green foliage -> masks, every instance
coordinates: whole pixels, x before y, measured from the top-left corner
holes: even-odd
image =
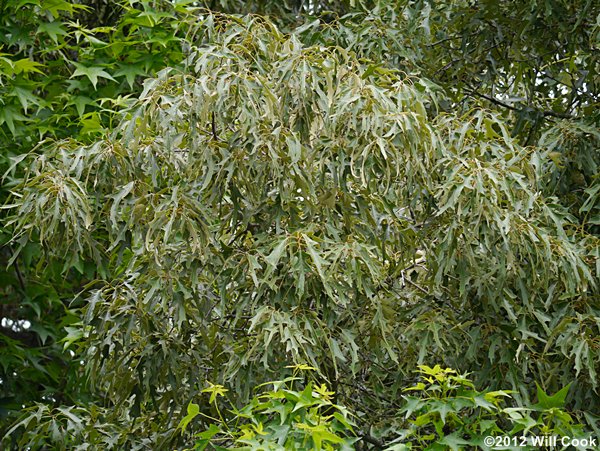
[[[225,391],[221,385],[213,385],[202,391],[210,393],[210,402],[219,416],[221,421],[211,424],[206,431],[196,434],[196,443],[194,449],[203,450],[210,446],[214,449],[287,449],[326,449],[353,449],[351,445],[359,439],[353,436],[353,424],[346,409],[331,402],[333,394],[325,384],[313,385],[311,381],[300,391],[294,389],[301,377],[288,377],[283,380],[260,385],[260,388],[272,385],[273,389],[254,396],[249,403],[239,409],[233,408],[231,418],[226,420],[221,416],[216,395],[223,396]],[[180,427],[184,431],[188,424],[201,414],[197,404],[189,403],[188,414],[181,420]],[[296,368],[311,369],[304,365],[297,365]]]
[[[115,112],[130,102],[129,95],[133,92],[138,92],[140,76],[151,75],[163,67],[179,63],[183,57],[180,42],[188,30],[193,10],[174,5],[166,10],[167,2],[131,1],[104,5],[101,1],[85,4],[63,1],[20,1],[3,2],[0,26],[0,46],[3,52],[0,61],[0,95],[3,105],[0,123],[0,144],[16,154],[33,147],[41,138],[49,136],[61,138],[75,135],[95,137],[104,132],[110,125]]]
[[[112,2],[24,1],[9,0],[0,4],[0,170],[4,176],[0,197],[3,203],[14,180],[22,175],[19,164],[30,150],[39,151],[38,141],[50,137],[58,138],[75,137],[81,140],[93,140],[110,128],[119,110],[131,103],[131,94],[141,90],[140,76],[154,74],[158,69],[179,63],[183,56],[179,42],[186,34],[193,10],[175,6],[167,12],[161,11],[166,2]],[[26,321],[30,328],[14,327],[3,328],[0,338],[3,365],[0,371],[2,408],[14,409],[21,404],[48,399],[70,403],[71,394],[79,393],[81,367],[58,343],[64,333],[64,328],[79,320],[67,306],[75,293],[97,274],[93,262],[84,262],[72,256],[64,261],[42,262],[38,259],[41,251],[39,242],[9,242],[9,237],[17,232],[3,218],[0,239],[2,244],[0,277],[2,281],[0,316],[21,324]],[[70,209],[70,219],[89,225],[90,218],[77,185],[70,185],[66,196],[74,196],[80,201]],[[59,178],[57,174],[41,183],[50,191],[56,187]],[[39,204],[36,208],[54,208],[47,204]]]
[[[386,61],[389,66],[411,73],[418,73],[444,88],[445,97],[439,100],[440,110],[461,114],[476,106],[496,110],[512,136],[523,146],[536,146],[551,154],[550,158],[555,164],[543,189],[546,194],[562,196],[562,201],[580,221],[584,219],[579,209],[584,201],[583,191],[591,186],[600,163],[597,134],[599,120],[598,65],[600,26],[600,8],[596,2],[585,0],[566,0],[509,2],[489,1],[476,3],[464,1],[440,2],[419,1],[413,2],[380,0],[375,2],[356,2],[357,7],[331,22],[323,12],[307,19],[305,25],[296,29],[304,42],[339,45],[356,52],[359,57]]]
[[[6,441],[18,446],[179,447],[189,438],[179,428],[184,410],[210,380],[227,387],[231,404],[252,406],[253,388],[267,380],[283,380],[287,363],[309,363],[336,396],[335,403],[355,413],[356,431],[372,431],[388,443],[406,429],[422,445],[446,440],[476,440],[497,412],[501,426],[533,423],[556,430],[584,420],[593,427],[599,404],[597,364],[600,358],[600,271],[597,84],[597,6],[592,2],[479,2],[302,1],[126,2],[6,1],[0,7],[0,158],[4,176],[1,242],[2,317],[14,321],[0,333],[2,413],[15,417],[22,405],[28,406]],[[535,380],[554,397],[538,392],[539,406],[510,411],[476,391],[464,377],[440,369],[418,397],[423,424],[409,427],[397,418],[398,402],[416,366],[428,361],[441,361],[496,390],[508,386],[520,406],[531,406]],[[248,408],[267,434],[276,434],[260,404]],[[219,437],[232,443],[241,437],[224,415]],[[437,385],[443,381],[448,411],[440,417]],[[294,404],[276,389],[262,401]],[[289,421],[306,421],[312,410],[302,408]],[[326,431],[338,434],[338,418],[323,424]],[[293,430],[301,444],[310,430]],[[220,407],[215,390],[208,410]],[[199,406],[188,414],[215,414]],[[463,432],[447,433],[446,420]],[[268,15],[230,16],[217,11]],[[455,401],[457,390],[471,401]]]
[[[118,409],[108,408],[89,402],[85,405],[53,406],[47,402],[35,404],[21,411],[17,419],[8,431],[3,441],[4,446],[12,445],[12,449],[23,449],[27,447],[35,449],[139,449],[146,447],[162,447],[170,435],[158,430],[150,437],[145,436],[145,428],[139,423],[135,414],[135,399],[129,399]],[[148,416],[148,420],[160,423],[165,418],[157,411],[156,415]]]
[[[366,433],[357,434],[356,416],[346,408],[335,403],[336,394],[325,384],[315,382],[308,372],[315,369],[307,365],[294,365],[294,374],[279,381],[264,383],[255,388],[262,390],[239,408],[226,399],[228,392],[222,385],[208,383],[197,399],[199,403],[189,402],[185,416],[181,418],[176,433],[194,444],[192,449],[270,449],[274,450],[307,449],[362,449],[370,444],[384,448],[382,438],[387,440],[386,451],[418,449],[491,449],[484,441],[486,436],[532,437],[557,436],[575,438],[590,438],[590,432],[564,409],[569,386],[550,396],[537,384],[537,403],[533,405],[510,404],[511,391],[478,391],[468,377],[448,368],[420,366],[418,384],[405,388],[401,408],[392,416],[390,424],[384,429],[377,431],[378,439]],[[92,406],[88,409],[73,406],[51,409],[41,404],[26,410],[12,429],[26,428],[27,432],[21,437],[20,445],[82,448],[86,446],[107,448],[136,446],[134,442],[128,441],[120,422],[136,422],[130,417],[115,418],[108,410]],[[531,443],[520,449],[540,449]],[[510,446],[501,446],[492,449],[510,449]],[[130,434],[139,433],[134,426]],[[592,449],[582,446],[577,449]]]
[[[438,364],[432,368],[425,365],[419,365],[420,383],[403,391],[411,394],[404,396],[406,402],[401,411],[410,426],[405,429],[399,429],[399,437],[392,442],[390,449],[464,449],[468,447],[475,449],[505,449],[510,447],[491,447],[483,440],[489,436],[528,437],[563,436],[575,438],[585,438],[591,436],[564,408],[566,395],[569,389],[569,384],[553,396],[548,395],[537,385],[538,404],[534,405],[504,406],[511,397],[511,391],[499,390],[478,392],[468,378],[449,368],[442,369]],[[526,449],[540,449],[530,442]]]

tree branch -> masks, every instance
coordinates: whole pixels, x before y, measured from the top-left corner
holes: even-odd
[[[382,449],[386,446],[383,442],[368,434],[362,434],[361,437],[364,441],[375,446],[379,449]]]
[[[521,111],[520,109],[513,106],[495,98],[481,93],[474,89],[466,93],[471,97],[475,97],[482,98],[491,102],[497,105],[508,109],[514,111]],[[572,114],[558,112],[551,110],[537,110],[542,116],[547,117],[553,117],[567,119],[571,119],[575,116],[570,115]]]
[[[214,111],[210,114],[212,114],[211,121],[211,129],[213,137],[216,141],[220,141],[219,140],[216,127],[215,116]]]
[[[26,289],[23,276],[20,270],[18,262],[18,256],[14,261],[14,265],[15,271],[21,290],[25,293]],[[14,252],[10,248],[11,253]]]

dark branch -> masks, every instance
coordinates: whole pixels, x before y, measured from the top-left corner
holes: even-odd
[[[514,111],[520,111],[520,109],[506,103],[493,97],[481,93],[476,90],[472,90],[468,92],[468,96],[482,98],[491,102],[497,105],[508,109]],[[574,117],[571,114],[558,112],[551,110],[538,110],[541,115],[545,117],[555,117],[557,118],[570,119]]]
[[[15,271],[21,290],[25,293],[26,289],[23,276],[20,270],[18,262],[18,256],[14,261],[14,265]]]
[[[382,450],[385,446],[385,444],[381,441],[375,438],[368,434],[364,434],[361,436],[364,441],[373,445]]]
[[[212,112],[211,121],[211,128],[213,137],[216,141],[220,141],[219,140],[216,127],[215,116],[214,112]]]

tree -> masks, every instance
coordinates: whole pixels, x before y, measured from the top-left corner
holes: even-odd
[[[97,111],[99,133],[76,128],[27,152],[32,144],[22,144],[6,176],[11,193],[4,218],[13,298],[37,325],[34,339],[50,339],[50,345],[21,353],[28,331],[6,333],[3,341],[28,358],[18,371],[46,387],[33,387],[19,401],[30,405],[10,432],[23,445],[177,448],[191,438],[177,428],[190,401],[200,396],[207,380],[230,387],[234,402],[246,402],[257,384],[285,376],[287,366],[309,364],[329,383],[336,402],[359,414],[358,430],[392,442],[398,432],[384,427],[400,420],[401,394],[418,365],[437,361],[474,374],[475,380],[495,390],[510,385],[518,402],[532,404],[536,381],[553,394],[572,383],[567,401],[579,420],[595,428],[600,316],[598,214],[597,58],[593,40],[599,27],[587,21],[599,13],[590,1],[577,8],[570,2],[549,2],[543,12],[532,2],[516,8],[509,2],[380,2],[305,3],[255,2],[245,8],[270,16],[234,16],[198,8],[142,3],[105,15],[116,29],[108,32],[116,48],[141,33],[162,33],[152,23],[172,26],[172,41],[162,36],[168,66],[136,88],[136,74],[123,73],[117,89],[118,64],[109,53],[102,67],[68,60],[68,77],[87,79],[89,92],[102,84],[112,99],[130,87],[136,98],[109,112]],[[51,302],[53,314],[44,324],[34,292]],[[4,121],[15,137],[31,127],[23,114],[22,131]],[[11,84],[20,84],[13,57]],[[214,402],[198,408],[214,417]],[[70,369],[65,378],[55,375],[62,365]],[[8,384],[7,395],[15,396],[19,386]],[[122,51],[130,61],[141,54]],[[14,381],[5,367],[2,380]],[[224,2],[225,12],[240,5]],[[554,29],[555,41],[544,47]],[[43,367],[35,359],[50,359]]]
[[[180,42],[187,32],[187,19],[192,20],[190,12],[180,6],[164,8],[165,3],[131,2],[75,2],[7,1],[0,4],[0,143],[0,171],[4,175],[0,198],[5,204],[16,179],[22,176],[22,160],[29,151],[40,152],[39,141],[71,137],[82,142],[92,142],[112,127],[117,111],[131,103],[131,96],[141,91],[141,78],[152,74],[168,65],[176,65],[183,57]],[[81,396],[78,374],[80,367],[59,341],[65,336],[65,328],[80,319],[67,308],[71,299],[94,275],[94,268],[88,263],[59,260],[42,267],[39,263],[40,245],[33,241],[24,244],[9,241],[15,231],[5,222],[3,209],[3,227],[0,233],[0,277],[2,281],[0,311],[3,322],[0,337],[2,361],[0,415],[35,401],[51,398],[67,404]]]

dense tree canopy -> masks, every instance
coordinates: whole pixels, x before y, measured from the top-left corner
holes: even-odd
[[[3,179],[0,383],[3,445],[16,448],[171,449],[206,445],[213,436],[222,446],[273,446],[266,449],[348,448],[439,449],[481,446],[480,437],[527,431],[598,435],[600,338],[600,138],[598,109],[600,8],[594,1],[261,1],[8,1],[0,5],[0,142]],[[273,391],[256,398],[256,386],[276,380]],[[231,432],[243,417],[256,428]],[[228,415],[223,399],[241,410]],[[320,424],[323,411],[331,416],[331,423]],[[500,403],[510,395],[513,408]]]

